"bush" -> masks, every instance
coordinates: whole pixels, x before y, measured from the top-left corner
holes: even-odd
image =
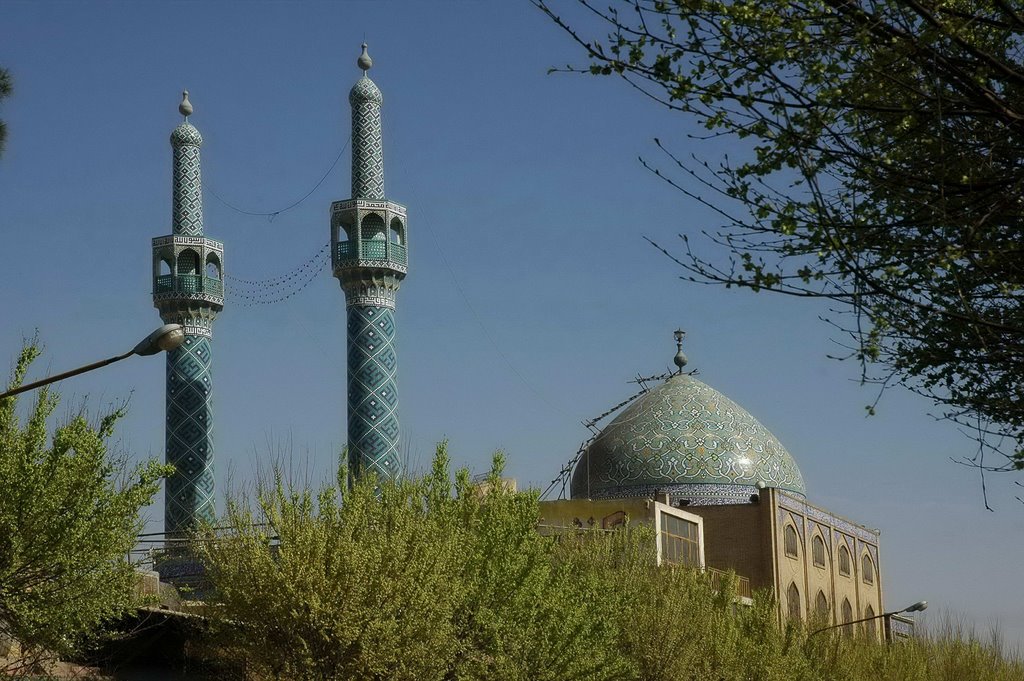
[[[757,593],[751,606],[739,604],[732,579],[716,585],[708,575],[688,568],[657,567],[653,529],[644,526],[543,537],[535,529],[540,514],[536,492],[509,492],[501,483],[502,457],[496,457],[487,483],[474,487],[465,470],[450,478],[446,448],[440,445],[430,474],[421,479],[378,485],[374,479],[326,486],[316,494],[287,485],[279,471],[251,497],[229,500],[225,532],[207,531],[196,543],[217,593],[207,608],[214,626],[212,644],[235,671],[248,678],[449,681],[566,681],[574,679],[657,681],[864,681],[1007,680],[1024,678],[1021,663],[1003,658],[1000,649],[954,631],[896,645],[881,645],[872,639],[844,638],[830,631],[809,637],[803,626],[778,626],[777,607],[770,593]]]
[[[236,498],[228,501],[225,533],[207,532],[197,544],[217,596],[209,612],[219,641],[242,658],[249,673],[296,679],[375,679],[429,681],[436,679],[550,680],[626,678],[626,666],[615,646],[613,624],[591,617],[591,593],[578,589],[570,572],[555,565],[555,542],[536,533],[537,494],[508,492],[500,483],[501,458],[496,456],[487,494],[472,485],[465,470],[451,480],[446,448],[439,445],[431,473],[421,479],[382,484],[371,478],[356,482],[349,491],[340,481],[313,493],[288,487],[278,470],[269,483],[260,485],[254,499]]]
[[[125,460],[110,456],[105,445],[122,410],[107,415],[95,426],[81,412],[71,417],[48,438],[47,421],[58,404],[57,395],[42,388],[24,426],[18,419],[15,397],[0,399],[0,637],[19,641],[23,656],[5,668],[0,660],[0,673],[10,673],[42,658],[75,653],[104,623],[124,613],[135,604],[135,571],[126,558],[140,529],[139,510],[150,503],[168,469],[152,461],[130,469]],[[40,355],[35,344],[24,347],[11,380],[12,387],[20,385],[30,364]]]

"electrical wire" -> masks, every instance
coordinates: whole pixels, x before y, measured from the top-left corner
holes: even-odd
[[[306,194],[291,204],[278,210],[267,212],[246,210],[232,204],[220,196],[207,181],[204,185],[204,190],[210,194],[226,207],[241,214],[252,216],[267,217],[269,222],[273,222],[277,216],[298,206],[312,195],[323,183],[332,172],[349,146],[350,141],[347,140],[324,175],[320,179]]]

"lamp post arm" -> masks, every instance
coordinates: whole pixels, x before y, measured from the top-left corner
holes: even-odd
[[[899,611],[886,612],[874,616],[828,626],[811,632],[808,636],[808,639],[821,632],[852,625],[869,621],[885,618],[905,612],[901,610]]]
[[[52,376],[27,384],[25,384],[0,394],[0,399],[6,398],[74,376],[96,369],[100,368],[124,359],[134,354],[134,350],[129,352],[103,360],[86,365]]]

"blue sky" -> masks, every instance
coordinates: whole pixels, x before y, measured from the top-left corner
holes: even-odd
[[[700,378],[745,407],[777,435],[801,465],[812,501],[880,530],[888,608],[924,599],[985,629],[997,622],[1010,642],[1024,641],[1024,590],[1018,572],[1024,561],[1024,509],[1011,476],[989,476],[991,513],[984,509],[978,476],[950,460],[973,454],[972,443],[948,424],[932,420],[928,402],[896,390],[886,395],[875,418],[863,416],[875,393],[857,384],[857,366],[826,359],[838,350],[819,304],[691,284],[641,237],[669,244],[717,224],[715,216],[657,180],[636,159],[660,159],[652,138],[713,161],[732,147],[691,140],[692,122],[659,108],[616,80],[545,73],[580,56],[569,39],[528,3],[14,2],[5,2],[0,30],[0,61],[14,76],[15,92],[0,109],[10,136],[0,164],[0,226],[4,267],[0,292],[0,356],[12,362],[24,338],[38,332],[48,351],[32,378],[122,352],[161,322],[150,298],[150,238],[170,233],[170,131],[177,125],[180,90],[188,88],[202,134],[204,183],[226,201],[251,212],[274,212],[306,194],[326,172],[349,136],[348,90],[359,74],[354,63],[364,38],[376,63],[371,74],[383,92],[387,195],[409,207],[410,272],[398,300],[401,418],[411,457],[426,463],[436,442],[448,437],[455,462],[481,472],[495,449],[504,449],[520,485],[546,486],[587,435],[581,424],[636,391],[629,379],[667,370],[675,350],[671,333],[678,325],[688,331],[685,349]],[[343,293],[325,269],[297,294],[273,305],[244,306],[245,299],[230,296],[213,332],[218,481],[245,485],[257,467],[283,456],[316,479],[329,472],[345,439],[345,321]],[[259,281],[292,273],[329,241],[329,202],[350,197],[348,153],[306,201],[271,220],[233,211],[207,191],[204,208],[206,235],[225,241],[227,274]],[[130,411],[118,431],[119,445],[134,458],[162,457],[164,372],[162,359],[132,359],[61,385],[67,411],[86,404],[93,412],[130,398]],[[156,504],[148,514],[158,528],[163,508]]]

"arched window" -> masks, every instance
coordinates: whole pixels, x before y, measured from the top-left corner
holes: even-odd
[[[822,590],[819,590],[816,597],[815,606],[816,613],[820,616],[824,617],[829,614],[829,606],[827,598]]]
[[[200,268],[198,263],[200,262],[198,253],[190,249],[185,249],[178,255],[177,262],[177,273],[182,274],[193,275],[198,274]]]
[[[356,239],[357,233],[354,224],[348,216],[342,216],[333,228],[332,236],[335,243],[333,257],[336,262],[350,260],[357,258],[358,252],[358,242]]]
[[[788,615],[791,620],[798,621],[801,619],[801,608],[799,591],[795,583],[791,583],[787,591],[787,599]]]
[[[812,542],[812,560],[814,565],[818,567],[825,567],[826,563],[825,554],[826,556],[824,540],[818,535],[814,535]]]
[[[844,545],[839,548],[838,563],[840,575],[850,576],[851,572],[851,566],[850,553],[846,546]]]
[[[798,557],[798,538],[795,528],[791,525],[786,525],[784,531],[784,548],[786,556],[794,557]]]
[[[161,258],[159,266],[159,276],[165,276],[171,274],[171,265],[169,260],[165,258]]]
[[[215,253],[208,253],[206,261],[206,276],[217,279],[221,279],[221,270],[219,258]]]
[[[340,220],[335,228],[335,240],[339,242],[347,241],[353,237],[353,223],[350,221]]]
[[[843,624],[850,624],[853,620],[853,611],[851,603],[848,599],[844,598],[841,608],[841,616]],[[842,628],[844,635],[852,635],[853,631],[853,626],[846,626]]]
[[[390,227],[390,240],[394,243],[401,245],[404,245],[403,230],[401,221],[396,217],[391,220]]]
[[[376,214],[369,214],[362,219],[360,235],[361,239],[360,248],[362,258],[374,260],[384,260],[386,256],[386,226],[382,217]]]
[[[873,637],[876,635],[876,619],[868,619],[876,617],[872,606],[868,605],[865,610],[865,617],[866,621],[864,623],[865,629],[868,634]]]
[[[868,584],[874,584],[874,567],[869,554],[865,553],[862,559],[862,577],[864,582]]]
[[[362,221],[361,228],[361,239],[366,240],[383,240],[386,238],[384,220],[380,215],[373,213],[365,216]]]

